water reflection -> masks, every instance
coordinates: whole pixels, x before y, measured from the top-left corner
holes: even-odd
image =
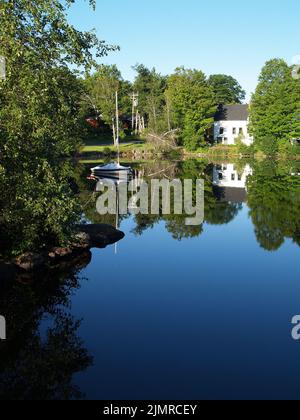
[[[205,223],[212,224],[226,224],[233,220],[241,209],[243,204],[246,200],[246,184],[248,177],[252,172],[249,165],[239,169],[232,164],[224,165],[215,165],[204,162],[193,160],[189,160],[182,162],[155,162],[141,165],[135,168],[135,181],[143,179],[150,185],[151,179],[167,179],[171,180],[176,179],[191,179],[195,185],[197,179],[205,179]],[[150,215],[138,214],[133,216],[135,226],[132,231],[135,235],[139,236],[159,223],[164,222],[165,228],[172,236],[175,240],[180,240],[200,236],[203,232],[203,224],[196,226],[186,226],[185,222],[187,214],[178,215],[171,212],[169,215]],[[109,215],[103,216],[98,215],[96,209],[97,193],[104,180],[99,179],[94,189],[90,203],[90,207],[86,209],[88,216],[93,223],[102,222],[108,222],[114,225],[114,217]],[[130,216],[130,208],[127,216],[119,216],[120,222]],[[86,192],[82,192],[82,199],[87,201],[88,197]],[[171,209],[174,209],[173,195],[171,190]],[[160,208],[162,208],[162,203],[160,203]],[[159,199],[162,201],[162,195]]]
[[[290,239],[294,242],[300,245],[300,188],[299,163],[293,163],[292,166],[274,162],[264,161],[259,164],[255,163],[253,175],[249,179],[247,183],[248,191],[248,200],[249,214],[253,223],[257,240],[261,247],[269,251],[276,251],[283,245],[286,239]]]
[[[8,266],[0,266],[1,280],[5,278],[5,282],[0,282],[0,313],[5,314],[7,322],[8,340],[0,343],[0,399],[23,400],[56,400],[83,399],[85,394],[73,384],[73,377],[75,373],[86,370],[92,363],[92,359],[79,336],[78,331],[81,322],[72,315],[70,305],[72,296],[79,287],[81,279],[77,274],[91,262],[91,253],[87,253],[52,270],[32,275],[25,273],[12,272],[12,268]],[[43,321],[43,329],[39,328]]]
[[[221,165],[214,165],[213,170],[213,179],[214,191],[217,197],[222,200],[227,202],[234,203],[245,203],[247,200],[247,181],[249,176],[253,175],[253,171],[249,164],[246,164],[244,168],[240,169],[233,164],[225,164]]]
[[[135,166],[136,177],[148,180],[152,178],[161,179],[192,179],[195,183],[196,179],[205,179],[205,220],[203,225],[191,227],[185,225],[186,214],[180,215],[137,215],[133,216],[135,226],[132,231],[138,236],[159,223],[164,222],[165,229],[177,240],[200,236],[205,229],[205,224],[214,225],[221,225],[230,223],[235,219],[244,206],[247,206],[255,231],[259,245],[269,251],[278,250],[288,237],[299,244],[299,220],[300,180],[299,173],[300,164],[267,161],[261,162],[245,162],[210,164],[206,162],[194,160],[188,160],[183,162],[154,162]],[[95,195],[86,211],[89,219],[94,222],[115,223],[113,215],[101,216],[97,214],[95,203],[98,195]],[[81,191],[81,200],[85,201],[91,192]],[[130,217],[130,209],[127,215],[120,216],[119,223]],[[94,188],[89,184],[88,189]]]
[[[156,178],[205,179],[205,221],[201,226],[187,227],[185,223],[186,215],[132,215],[129,208],[128,215],[98,215],[96,208],[99,184],[86,180],[90,165],[78,166],[73,176],[75,187],[86,219],[94,223],[106,223],[126,228],[128,234],[122,244],[123,250],[117,257],[107,249],[100,256],[88,254],[37,276],[17,273],[10,267],[1,267],[0,300],[0,314],[6,314],[10,340],[0,344],[0,394],[3,399],[66,399],[84,398],[87,384],[78,382],[79,386],[75,386],[74,375],[79,372],[95,372],[91,395],[98,384],[104,396],[114,396],[139,395],[136,385],[124,371],[136,368],[135,374],[148,378],[154,371],[148,390],[159,388],[158,381],[162,380],[164,390],[174,386],[174,393],[166,396],[173,398],[181,384],[185,384],[185,374],[176,368],[185,362],[190,369],[188,385],[190,391],[186,397],[198,396],[200,371],[206,387],[211,385],[209,396],[215,396],[216,360],[220,369],[226,365],[231,372],[240,356],[240,335],[245,334],[244,358],[238,366],[242,373],[248,356],[256,351],[258,343],[263,341],[267,330],[260,330],[261,341],[257,337],[257,331],[265,314],[269,290],[261,281],[250,287],[258,276],[269,278],[273,295],[278,297],[270,314],[270,324],[277,312],[284,291],[288,304],[295,294],[289,296],[297,269],[297,247],[284,249],[281,258],[291,255],[289,270],[280,271],[277,255],[272,259],[270,251],[278,253],[287,240],[300,246],[300,162],[262,162],[210,163],[203,161],[187,160],[179,162],[155,162],[135,165],[136,176],[147,179]],[[71,305],[75,292],[82,301],[82,312],[89,321],[90,336],[95,337],[94,328],[97,328],[102,341],[82,342],[79,335],[80,315],[76,316]],[[223,326],[226,360],[226,364],[219,349],[219,337],[215,336],[215,344],[211,333],[220,319],[226,319]],[[243,326],[236,326],[237,315],[243,316],[246,307],[249,314],[250,339]],[[238,390],[240,384],[249,383],[243,378],[229,386],[226,380],[219,394],[224,397],[228,389]],[[172,356],[177,377],[169,379],[156,376],[167,366],[171,373]],[[263,366],[258,366],[260,374],[270,362],[270,349],[261,345],[267,356],[257,355],[257,360],[263,360]],[[276,276],[289,275],[290,288],[284,289]],[[94,365],[90,352],[96,355],[101,376]],[[152,363],[148,370],[143,356],[144,352]],[[88,283],[81,279],[83,269],[89,278]],[[155,252],[160,264],[151,264]],[[257,300],[257,289],[265,299]],[[178,341],[178,328],[184,338]],[[93,373],[85,379],[91,384]],[[284,324],[289,315],[287,308],[284,318]],[[211,371],[205,375],[207,362]],[[211,325],[207,328],[206,319],[211,319]],[[261,312],[261,318],[255,316],[259,308]],[[276,330],[272,337],[277,345]],[[109,346],[99,345],[106,339]],[[222,252],[218,252],[218,244],[222,244]],[[250,341],[256,345],[249,350]],[[243,278],[235,273],[243,271]],[[201,270],[198,264],[201,252]],[[269,371],[274,373],[273,364]],[[215,268],[216,256],[219,262]]]

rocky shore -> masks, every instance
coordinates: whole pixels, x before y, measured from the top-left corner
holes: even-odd
[[[10,273],[17,269],[27,272],[35,271],[47,267],[51,268],[60,264],[64,264],[68,261],[78,258],[82,254],[87,254],[93,248],[104,248],[117,242],[124,238],[125,234],[112,226],[103,224],[93,224],[89,225],[79,225],[72,241],[67,245],[63,247],[57,247],[39,252],[28,252],[16,257],[13,261],[0,264],[0,278],[1,274]]]

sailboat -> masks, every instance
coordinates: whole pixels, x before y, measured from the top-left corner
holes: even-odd
[[[118,92],[116,92],[116,138],[115,142],[117,147],[118,152],[118,162],[115,162],[104,165],[97,166],[91,169],[92,175],[102,177],[116,179],[124,178],[125,180],[132,171],[131,167],[127,167],[120,165],[120,161],[119,136],[119,122],[118,99]]]

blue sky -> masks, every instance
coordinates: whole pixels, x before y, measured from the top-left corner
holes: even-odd
[[[169,74],[177,67],[183,65],[188,68],[202,69],[206,74],[221,73],[229,74],[237,78],[247,92],[248,100],[256,85],[258,76],[265,61],[271,58],[280,57],[292,64],[292,57],[300,54],[300,33],[299,29],[300,9],[300,0],[248,0],[247,2],[239,0],[216,0],[212,1],[190,0],[109,0],[98,0],[95,13],[90,9],[87,1],[79,0],[70,10],[69,21],[78,28],[84,30],[96,29],[98,36],[109,43],[118,44],[121,48],[120,52],[110,54],[103,62],[118,65],[125,79],[132,80],[135,75],[131,68],[135,63],[142,63],[149,67],[154,67],[163,74]]]

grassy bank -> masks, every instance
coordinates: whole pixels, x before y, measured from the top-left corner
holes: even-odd
[[[230,158],[235,159],[246,158],[258,160],[263,159],[270,158],[278,160],[300,160],[300,153],[293,153],[283,152],[271,155],[266,154],[261,151],[255,151],[253,147],[240,147],[235,145],[227,146],[221,145],[217,145],[217,146],[201,148],[197,150],[192,152],[184,150],[184,156],[189,157],[203,157],[212,159],[217,158]]]
[[[211,160],[218,159],[239,159],[243,158],[259,160],[269,158],[270,156],[260,151],[255,151],[253,147],[241,147],[237,145],[223,146],[225,145],[217,145],[212,147],[206,147],[200,148],[195,151],[189,151],[180,147],[175,150],[173,148],[170,152],[164,152],[164,156],[167,157],[169,153],[171,157],[174,153],[185,158],[206,158]],[[99,158],[108,159],[117,155],[117,149],[112,143],[111,137],[107,136],[103,136],[98,138],[87,140],[81,149],[79,154],[81,159],[88,160],[92,162]],[[143,157],[152,158],[159,154],[155,146],[138,137],[128,136],[120,141],[120,152],[121,156],[130,158],[143,160]],[[300,160],[300,154],[296,153],[289,153],[285,152],[272,155],[272,159],[289,160]]]

